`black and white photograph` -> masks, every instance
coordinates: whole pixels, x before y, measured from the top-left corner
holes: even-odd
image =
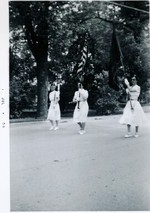
[[[2,61],[0,66],[1,72],[6,67],[1,73],[0,94],[1,98],[0,121],[2,140],[1,157],[2,177],[1,184],[6,201],[2,202],[2,210],[13,212],[90,211],[150,211],[150,79],[150,44],[149,1],[113,1],[105,0],[97,1],[93,0],[85,1],[52,1],[9,1],[5,4],[6,16],[2,10],[2,17],[8,17],[6,22],[2,18],[1,49]]]

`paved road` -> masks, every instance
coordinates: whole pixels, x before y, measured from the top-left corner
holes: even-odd
[[[120,115],[115,116],[93,117],[88,119],[87,126],[87,133],[84,135],[79,135],[77,125],[73,123],[71,119],[63,119],[60,125],[60,131],[49,131],[49,122],[44,122],[22,123],[11,124],[10,133],[10,153],[11,207],[11,211],[104,211],[138,211],[150,210],[150,139],[150,122],[148,122],[141,128],[141,134],[139,138],[134,138],[127,139],[123,137],[126,132],[125,126],[121,126],[118,122]],[[147,112],[147,117],[150,121],[150,114]]]

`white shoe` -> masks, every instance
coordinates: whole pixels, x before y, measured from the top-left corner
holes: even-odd
[[[53,125],[52,127],[49,128],[50,131],[54,129]]]
[[[128,138],[132,137],[132,135],[131,134],[127,134],[123,137]]]
[[[134,137],[137,138],[140,136],[137,134],[135,134]]]
[[[54,130],[58,130],[59,128],[60,127],[55,127]]]
[[[80,134],[82,135],[85,134],[86,131],[84,130],[80,130],[79,133]]]

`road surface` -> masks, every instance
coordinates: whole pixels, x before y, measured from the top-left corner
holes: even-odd
[[[38,122],[16,123],[10,125],[10,168],[11,210],[14,211],[103,211],[150,211],[150,121],[150,113],[146,113],[148,120],[140,130],[140,138],[124,138],[126,131],[126,127],[119,124],[118,121],[121,115],[97,117],[92,117],[88,118],[85,135],[78,135],[78,126],[70,119],[63,119],[60,124],[60,129],[57,131],[49,131],[49,122]]]

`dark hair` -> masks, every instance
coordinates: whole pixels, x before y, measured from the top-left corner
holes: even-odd
[[[137,80],[136,75],[133,75],[131,78],[131,80],[134,80],[132,79]]]
[[[51,86],[55,86],[56,88],[56,84],[54,83],[52,83]]]
[[[85,88],[87,87],[87,84],[84,82],[80,83],[84,86],[82,87]]]
[[[80,85],[82,85],[84,89],[87,89],[87,84],[84,82],[79,82]]]

